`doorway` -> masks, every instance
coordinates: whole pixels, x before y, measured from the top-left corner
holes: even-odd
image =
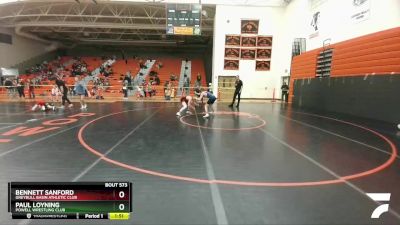
[[[235,88],[235,86],[236,76],[219,76],[218,81],[218,92],[219,90],[218,96],[218,100],[221,101],[227,102],[232,101],[233,96]]]

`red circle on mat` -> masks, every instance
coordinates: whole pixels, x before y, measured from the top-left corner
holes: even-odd
[[[261,119],[258,115],[252,114],[245,112],[234,112],[224,111],[220,111],[211,113],[213,115],[235,115],[257,120],[261,123],[251,127],[237,128],[231,128],[213,127],[203,126],[195,124],[192,124],[184,120],[186,118],[194,115],[186,115],[181,117],[180,120],[183,124],[194,127],[199,127],[199,128],[216,130],[231,131],[250,130],[257,129],[262,127],[265,126],[266,122],[265,120]]]
[[[335,121],[354,126],[374,134],[384,140],[391,148],[391,154],[388,160],[382,164],[372,169],[362,172],[341,177],[335,179],[314,181],[298,182],[257,182],[234,180],[223,180],[219,179],[211,180],[195,178],[191,177],[179,176],[141,168],[126,164],[109,158],[86,143],[83,137],[83,134],[86,128],[90,125],[101,119],[115,115],[138,110],[128,110],[109,114],[99,117],[88,122],[81,127],[78,133],[78,139],[82,146],[92,153],[98,156],[103,160],[107,162],[123,168],[141,173],[165,178],[182,181],[207,184],[219,184],[243,186],[264,187],[290,187],[311,186],[315,186],[333,184],[343,183],[347,181],[368,176],[381,171],[390,166],[395,160],[397,156],[397,149],[393,142],[391,141],[383,135],[373,130],[363,126],[349,122],[313,114],[306,114],[309,115],[314,116]]]

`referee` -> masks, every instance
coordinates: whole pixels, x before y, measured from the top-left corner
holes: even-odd
[[[68,98],[68,89],[65,83],[65,81],[63,81],[61,76],[58,76],[55,82],[59,89],[62,93],[62,104],[60,108],[64,108],[65,103],[67,102],[69,104],[68,107],[72,107],[73,105],[69,99]]]
[[[229,107],[233,107],[234,102],[235,104],[236,96],[238,97],[238,101],[236,107],[239,107],[240,101],[240,97],[243,85],[243,83],[239,78],[239,76],[236,76],[235,86],[235,90],[232,102],[229,106]]]

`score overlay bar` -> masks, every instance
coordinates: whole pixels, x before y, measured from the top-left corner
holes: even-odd
[[[9,202],[8,209],[11,214],[13,219],[125,219],[129,218],[129,213],[132,212],[132,184],[129,182],[69,182],[65,183],[57,182],[52,183],[48,182],[10,182],[8,186],[8,194]],[[109,215],[119,214],[124,215],[116,217]]]

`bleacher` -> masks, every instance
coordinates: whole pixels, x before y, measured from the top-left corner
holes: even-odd
[[[157,58],[156,60],[156,64],[160,63],[161,61],[163,65],[159,70],[156,65],[155,67],[154,65],[153,70],[157,72],[161,82],[159,86],[157,87],[153,86],[156,90],[156,96],[164,96],[164,84],[168,81],[170,80],[170,74],[174,74],[179,77],[181,64],[182,59],[178,58]],[[173,85],[176,86],[177,82],[174,82]]]
[[[111,87],[109,87],[107,91],[103,94],[106,96],[111,97],[121,97],[122,95],[121,91],[122,89],[122,81],[127,71],[131,71],[132,76],[135,76],[138,72],[140,68],[139,67],[139,61],[135,59],[127,59],[127,64],[124,59],[118,59],[111,67],[113,71],[113,75],[112,73],[108,78]]]
[[[139,60],[135,59],[127,59],[127,65],[125,59],[119,59],[111,66],[113,73],[107,78],[100,76],[100,77],[108,80],[110,86],[103,93],[104,98],[122,98],[122,87],[125,74],[130,70],[131,72],[133,83],[134,77],[140,72],[139,64]],[[168,58],[165,57],[161,58],[156,58],[153,66],[149,71],[156,71],[160,80],[160,85],[158,86],[153,85],[153,89],[156,89],[156,95],[157,99],[162,99],[164,95],[164,86],[166,81],[170,81],[171,74],[175,74],[179,80],[181,70],[182,58]],[[204,65],[202,59],[196,59],[192,60],[191,59],[192,65],[190,77],[191,83],[191,87],[195,85],[196,77],[199,72],[202,76],[201,86],[207,86]],[[72,65],[74,61],[72,56],[62,56],[59,61],[65,67],[64,78],[68,86],[73,86],[75,82],[75,77],[71,76]],[[101,66],[104,61],[99,57],[94,57],[86,56],[80,59],[88,64],[88,71],[92,71]],[[35,90],[35,94],[38,96],[49,95],[54,81],[44,80],[41,85],[38,85]],[[26,75],[20,75],[20,78],[25,80],[34,78],[37,75],[31,74]],[[175,96],[178,96],[178,81],[174,81],[173,86],[175,90]],[[163,65],[159,70],[157,65],[161,61]],[[150,76],[146,76],[146,82],[149,82]],[[54,60],[49,63],[50,65],[58,61]],[[28,94],[28,90],[26,87],[25,90],[26,95]],[[193,94],[194,89],[191,88],[191,94]],[[3,89],[2,94],[7,93]]]
[[[192,73],[191,76],[191,85],[192,87],[195,83],[197,76],[198,73],[200,73],[201,77],[201,85],[202,87],[206,87],[207,85],[205,69],[203,60],[199,59],[194,59],[192,60],[191,61],[191,68]],[[192,88],[191,93],[192,94],[193,94],[194,90]]]

